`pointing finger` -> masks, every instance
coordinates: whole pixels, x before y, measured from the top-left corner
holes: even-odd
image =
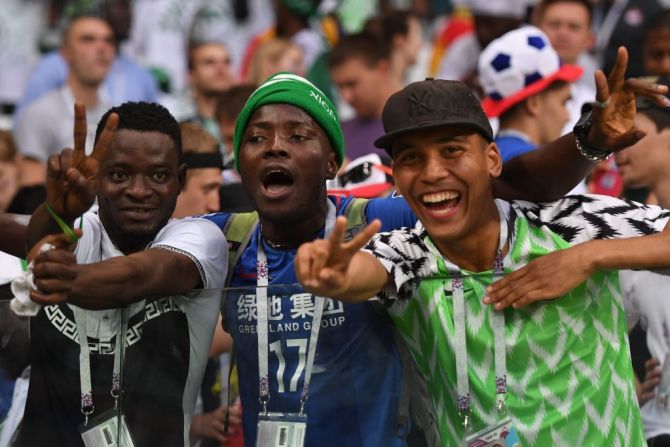
[[[628,53],[625,47],[622,46],[618,48],[616,61],[608,77],[609,82],[611,87],[615,89],[619,87],[623,84],[628,63]]]
[[[347,218],[343,216],[339,216],[336,221],[333,229],[328,238],[329,247],[331,253],[335,253],[340,250],[340,246],[343,242],[346,224],[347,224]]]
[[[74,108],[74,161],[77,166],[85,159],[85,146],[87,134],[87,125],[86,110],[84,104],[75,101]]]
[[[371,238],[380,231],[382,225],[380,219],[376,219],[359,233],[350,241],[345,244],[344,248],[348,251],[352,253],[359,251],[362,248],[367,245]]]
[[[91,156],[99,161],[106,152],[118,126],[119,120],[119,116],[115,113],[111,113],[106,120],[105,125],[96,143]]]

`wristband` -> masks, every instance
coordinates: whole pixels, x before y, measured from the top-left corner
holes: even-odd
[[[575,137],[575,143],[578,150],[586,159],[592,162],[603,160],[608,158],[613,153],[610,151],[595,147],[588,142],[587,136],[593,124],[591,117],[591,110],[584,112],[573,129],[573,133]]]
[[[68,239],[73,242],[78,242],[79,238],[75,233],[73,229],[59,216],[47,202],[45,202],[46,208]],[[80,224],[79,229],[83,228],[83,219],[80,218]]]

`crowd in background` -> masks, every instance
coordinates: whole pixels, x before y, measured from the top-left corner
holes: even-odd
[[[305,76],[335,103],[344,134],[345,162],[328,188],[335,193],[368,198],[385,196],[393,191],[391,164],[386,152],[375,147],[373,141],[383,134],[382,112],[389,97],[410,83],[429,77],[464,81],[479,94],[505,161],[568,134],[596,95],[595,74],[598,68],[610,73],[621,45],[628,49],[628,77],[656,76],[659,83],[670,84],[670,1],[659,0],[112,0],[3,0],[0,10],[0,210],[4,234],[0,250],[25,258],[21,248],[11,247],[13,225],[24,226],[21,216],[29,215],[45,200],[48,157],[73,144],[74,101],[85,104],[88,129],[87,151],[91,152],[98,122],[108,109],[129,101],[159,102],[179,121],[187,172],[186,184],[177,202],[174,218],[221,211],[236,212],[253,210],[235,166],[233,137],[236,119],[256,87],[278,71]],[[638,146],[597,164],[575,191],[610,195],[670,207],[665,185],[670,183],[670,118],[651,111],[638,118],[637,126],[649,134]],[[639,405],[652,405],[662,362],[670,349],[662,335],[662,321],[651,329],[638,304],[630,309],[631,351],[639,383]],[[225,403],[222,399],[228,378],[221,375],[221,366],[228,358],[213,356],[208,364],[199,411],[191,427],[191,439],[204,445],[242,445],[240,435],[222,435]],[[21,320],[0,313],[0,366],[4,374],[0,381],[0,422],[4,419],[27,377],[27,359],[19,354],[26,341],[20,338]],[[670,436],[670,414],[660,415],[653,409],[644,420],[649,437]],[[631,276],[623,283],[625,292],[637,297],[648,282]],[[3,341],[11,335],[18,344],[7,350]],[[10,440],[7,418],[0,445]],[[238,413],[231,418],[239,425]],[[670,284],[660,282],[661,291]]]

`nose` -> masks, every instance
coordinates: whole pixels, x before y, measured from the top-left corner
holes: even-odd
[[[288,158],[289,154],[285,147],[284,139],[278,131],[271,140],[264,153],[264,158]]]
[[[218,187],[210,192],[207,197],[205,205],[206,209],[208,213],[218,212],[220,209],[220,193]]]
[[[449,176],[448,170],[441,157],[436,154],[428,154],[424,163],[422,175],[422,181],[427,184],[433,184],[438,182]]]
[[[149,187],[147,179],[141,175],[137,175],[132,177],[128,185],[125,190],[125,194],[132,198],[133,200],[140,201],[150,196],[153,192],[151,188]]]

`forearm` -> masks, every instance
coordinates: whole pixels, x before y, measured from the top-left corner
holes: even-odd
[[[576,147],[573,134],[570,133],[558,139],[534,150],[521,155],[505,163],[501,176],[493,185],[494,195],[507,200],[518,199],[539,202],[544,202],[556,200],[568,193],[591,171],[593,164],[580,154]]]
[[[48,234],[57,234],[63,232],[55,220],[49,213],[45,203],[37,207],[30,220],[27,235],[27,242],[29,250],[39,241]],[[74,224],[74,219],[70,220],[64,217],[63,217],[66,223],[72,228]]]
[[[118,308],[143,299],[186,293],[199,285],[200,279],[198,270],[190,259],[183,255],[160,249],[154,249],[130,255],[112,258],[98,263],[78,265],[76,279],[67,301],[83,308],[94,309]]]
[[[347,271],[346,289],[333,298],[348,302],[359,302],[366,301],[375,296],[386,286],[389,281],[389,275],[380,262],[372,254],[365,252],[358,252],[353,257]]]
[[[20,258],[25,258],[27,254],[26,248],[27,242],[27,227],[23,220],[23,216],[12,214],[3,214],[0,215],[0,228],[2,228],[2,234],[0,234],[0,251],[7,253]]]
[[[650,269],[666,268],[670,267],[670,231],[666,230],[658,234],[624,239],[592,241],[584,244],[584,249],[588,250],[592,259],[591,264],[594,270]]]

